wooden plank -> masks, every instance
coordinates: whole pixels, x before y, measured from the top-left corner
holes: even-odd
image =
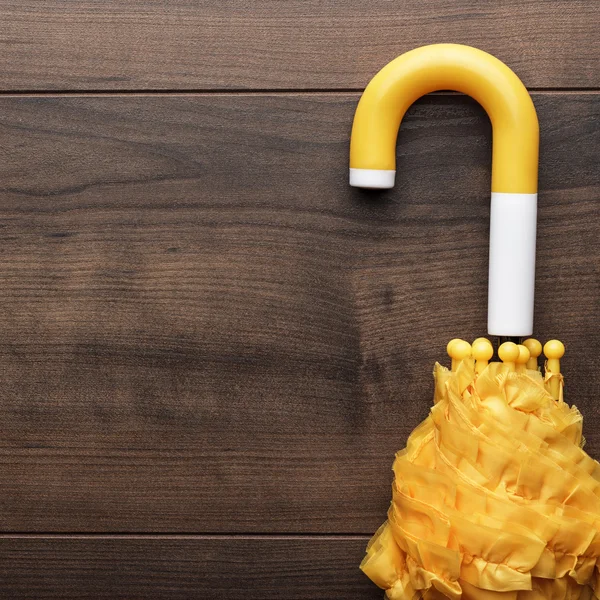
[[[0,71],[0,90],[142,90],[271,89],[362,89],[380,68],[401,53],[421,45],[443,42],[465,43],[493,53],[510,65],[531,88],[600,87],[600,13],[594,0],[508,0],[501,2],[474,0],[406,0],[402,2],[350,0],[345,1],[257,0],[223,2],[179,0],[176,4],[162,0],[91,1],[48,0],[36,3],[5,0],[0,8],[3,67]]]
[[[36,598],[53,599],[144,599],[169,600],[199,598],[214,600],[242,597],[246,600],[280,600],[283,596],[290,600],[311,600],[337,598],[373,599],[382,597],[382,592],[358,570],[367,540],[360,538],[257,538],[139,537],[33,537],[4,537],[0,542],[0,595],[11,600]]]
[[[0,162],[0,366],[0,511],[4,532],[372,532],[383,520],[389,501],[392,457],[429,409],[433,361],[443,359],[446,342],[457,334],[471,339],[485,332],[490,126],[479,106],[462,96],[438,95],[414,105],[400,133],[398,187],[380,195],[347,187],[348,134],[358,94],[171,96],[167,97],[5,97],[0,100],[2,155]],[[564,363],[570,397],[586,414],[590,452],[600,456],[597,361],[600,350],[597,322],[599,303],[598,269],[600,94],[534,94],[543,131],[536,324],[539,337],[561,336],[569,347]]]

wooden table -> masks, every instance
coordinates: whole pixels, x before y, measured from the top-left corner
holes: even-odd
[[[383,520],[390,499],[391,461],[411,430],[427,415],[432,395],[431,369],[451,337],[474,338],[485,333],[491,129],[483,110],[469,98],[447,93],[426,97],[411,108],[399,136],[397,188],[385,193],[364,193],[347,186],[348,139],[360,90],[385,63],[414,46],[441,41],[468,43],[493,53],[512,67],[532,92],[542,131],[536,322],[539,338],[560,337],[566,344],[567,398],[585,413],[589,453],[600,458],[599,298],[600,11],[595,0],[460,0],[230,1],[4,0],[0,5],[2,64],[0,70],[0,454],[0,598],[253,599],[371,599],[382,595],[357,569],[368,539]]]

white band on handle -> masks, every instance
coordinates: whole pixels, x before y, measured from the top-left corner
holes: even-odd
[[[349,179],[350,186],[371,189],[390,189],[394,187],[396,170],[359,169],[350,168]]]
[[[537,207],[537,194],[501,193],[492,192],[491,203],[489,261],[488,322],[488,334],[495,336],[509,336],[520,337],[533,335],[533,324]]]

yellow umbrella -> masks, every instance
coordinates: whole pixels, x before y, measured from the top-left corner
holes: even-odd
[[[533,314],[538,155],[538,123],[533,103],[523,84],[508,67],[487,53],[464,46],[445,44],[420,48],[395,59],[377,74],[366,89],[357,108],[351,138],[350,185],[385,189],[394,186],[396,137],[400,122],[407,109],[419,96],[442,88],[465,92],[480,102],[489,114],[493,128],[492,201],[491,206],[488,334],[509,340],[498,347],[499,362],[491,362],[494,347],[485,337],[474,341],[452,340],[446,348],[453,364],[450,370],[436,363],[434,405],[427,419],[412,432],[405,448],[395,456],[392,501],[387,520],[370,541],[361,568],[392,600],[420,598],[540,600],[571,600],[600,597],[600,464],[583,452],[582,415],[564,402],[560,363],[565,347],[557,340],[548,341],[543,348],[546,359],[544,374],[537,365],[543,346],[532,337],[519,344],[513,342],[533,334]]]

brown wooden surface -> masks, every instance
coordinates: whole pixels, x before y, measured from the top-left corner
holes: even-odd
[[[451,337],[473,338],[485,333],[491,130],[482,109],[461,95],[442,94],[423,99],[409,111],[399,137],[397,187],[386,193],[363,193],[347,186],[348,138],[359,89],[390,59],[417,45],[448,40],[479,46],[509,63],[534,92],[542,133],[536,315],[536,335],[566,341],[567,400],[582,408],[589,453],[600,458],[598,357],[600,148],[600,10],[592,0],[482,2],[470,0],[208,2],[5,0],[0,7],[0,598],[250,599],[379,598],[382,594],[357,570],[366,542],[383,519],[390,499],[391,461],[411,430],[427,415],[432,393],[431,369]]]
[[[41,2],[3,0],[0,4],[1,13],[0,46],[4,63],[0,73],[0,88],[13,90],[64,89],[74,90],[173,89],[316,89],[362,88],[381,67],[401,53],[421,45],[443,42],[465,43],[484,49],[508,63],[530,87],[600,87],[600,13],[596,0],[368,0],[225,0],[127,0],[45,0]]]
[[[379,196],[346,188],[347,137],[357,95],[156,98],[6,98],[0,102],[6,157],[0,168],[3,187],[0,279],[1,432],[4,475],[1,498],[5,531],[373,532],[388,505],[391,458],[430,407],[432,362],[444,359],[446,341],[457,334],[472,338],[485,332],[490,130],[481,108],[463,96],[436,96],[422,101],[411,110],[399,139],[399,187]],[[571,350],[564,363],[571,397],[593,419],[599,387],[594,369],[600,349],[595,329],[598,305],[598,259],[594,251],[599,222],[600,175],[594,165],[600,136],[599,104],[595,94],[535,94],[543,131],[536,329],[541,339],[560,334]],[[598,429],[587,431],[591,450],[600,450]]]
[[[332,598],[358,598],[366,600],[380,599],[383,594],[362,575],[356,566],[362,557],[366,538],[304,538],[159,537],[77,537],[61,536],[57,538],[29,537],[0,538],[0,584],[4,597],[12,600],[33,599],[66,599],[187,600],[191,599],[230,600],[237,597],[246,600],[328,600]]]

